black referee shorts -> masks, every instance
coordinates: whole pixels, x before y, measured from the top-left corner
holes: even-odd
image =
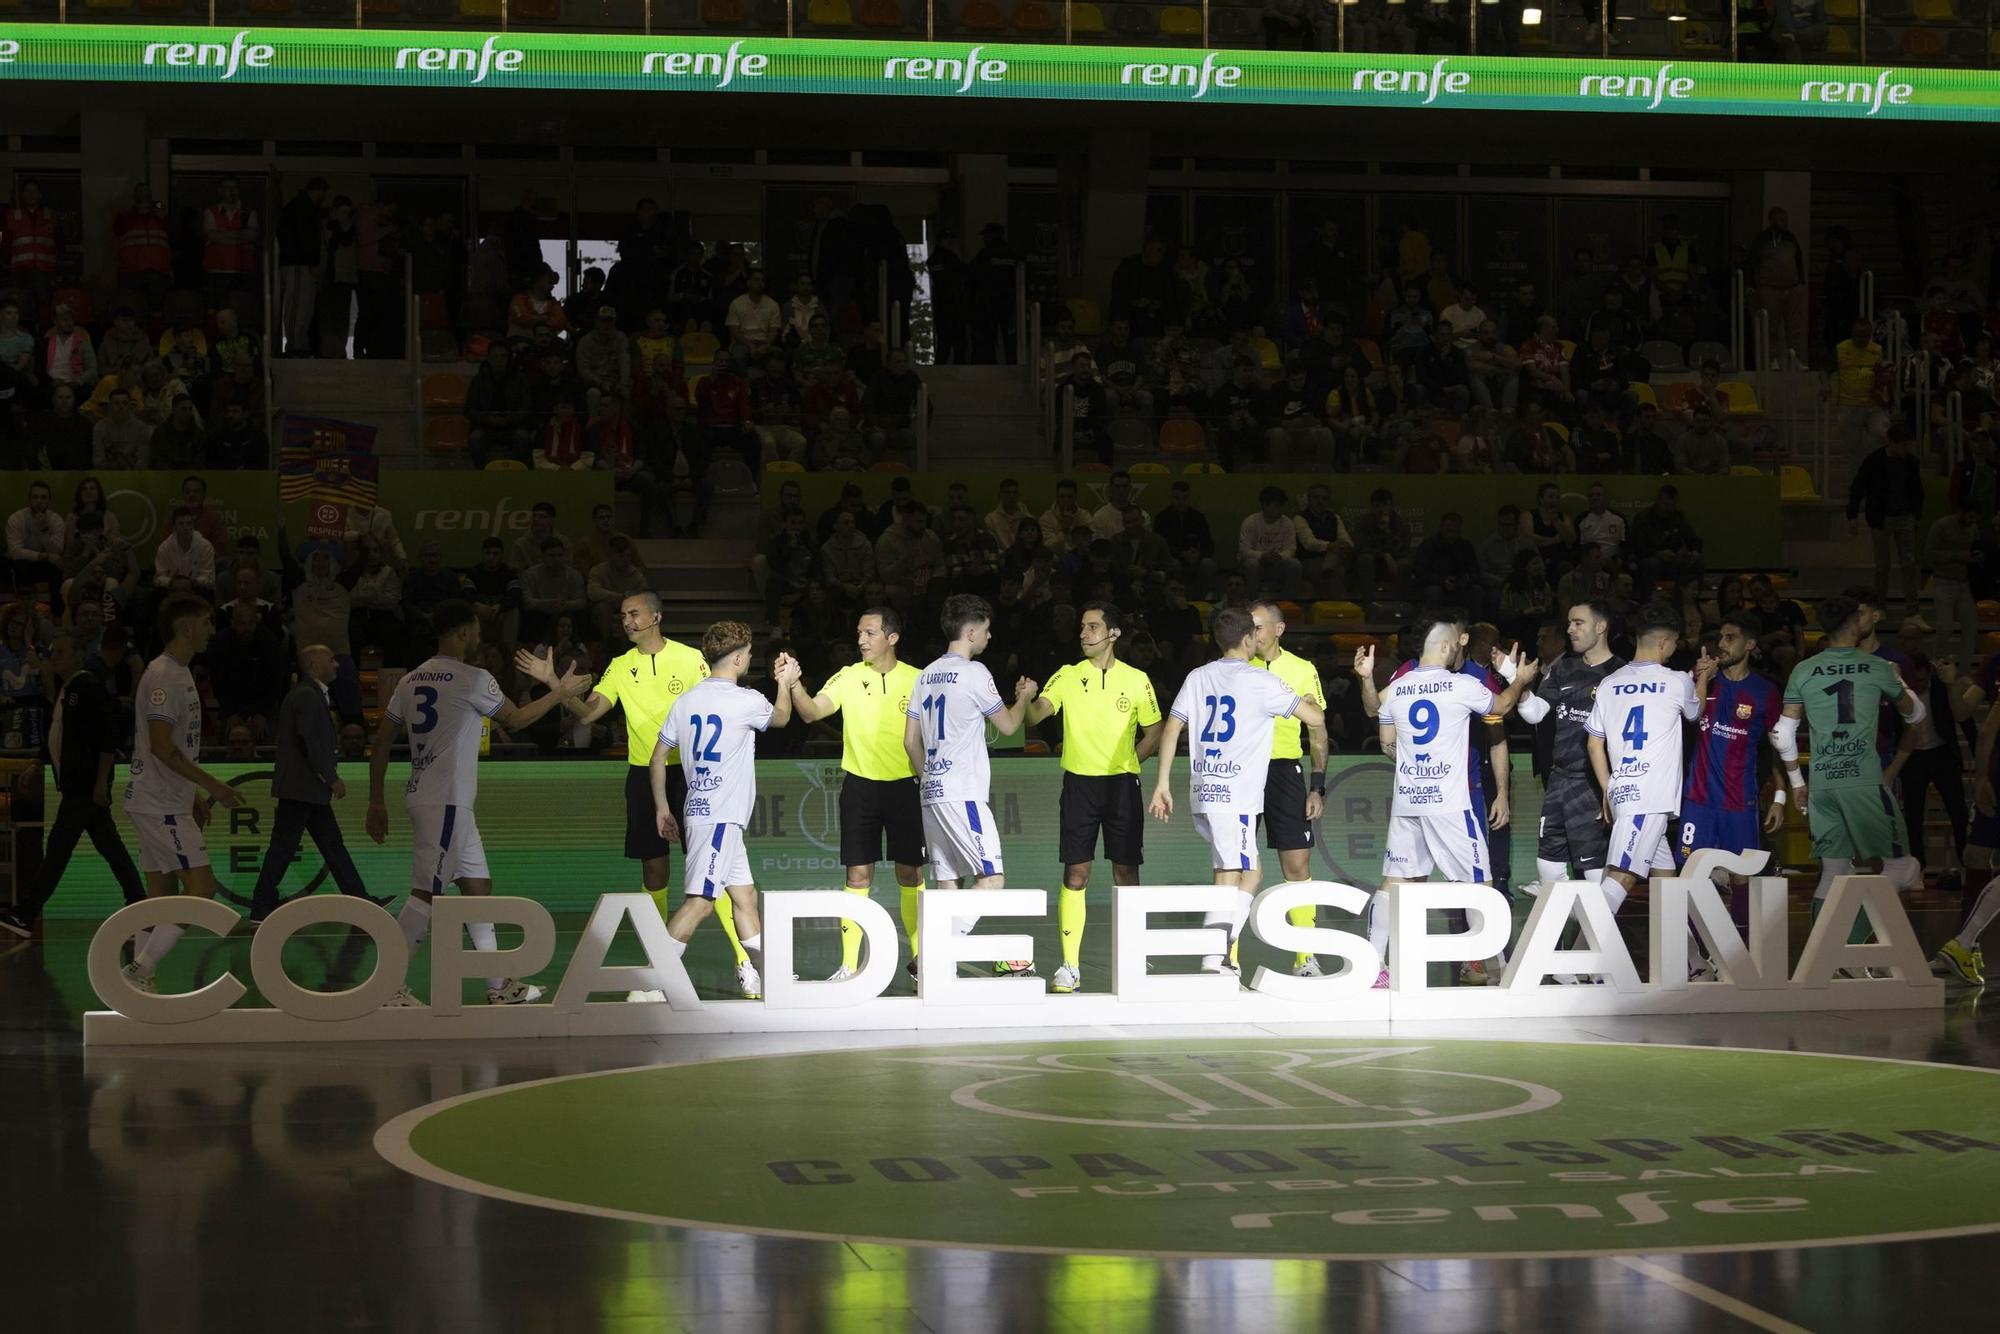
[[[1263,821],[1268,849],[1275,851],[1309,850],[1315,846],[1315,830],[1305,817],[1307,790],[1301,761],[1288,759],[1274,759],[1269,762],[1265,791]]]
[[[1089,863],[1096,859],[1100,829],[1105,857],[1115,865],[1138,866],[1143,864],[1144,811],[1137,774],[1085,775],[1064,772],[1060,802],[1060,859],[1065,866]]]
[[[1570,864],[1578,872],[1602,868],[1607,861],[1610,827],[1602,818],[1602,795],[1592,775],[1552,771],[1547,777],[1539,831],[1537,857],[1541,860]]]
[[[928,861],[916,779],[872,780],[849,773],[843,775],[839,799],[841,828],[840,855],[843,866],[872,866],[883,859],[886,842],[887,860],[898,865],[921,866]]]
[[[650,784],[650,766],[628,766],[626,785],[627,821],[624,854],[628,859],[644,861],[671,856],[672,844],[659,836]],[[671,808],[678,822],[683,811],[687,788],[685,773],[678,764],[666,767],[666,788]],[[685,827],[681,830],[683,852],[685,848]]]

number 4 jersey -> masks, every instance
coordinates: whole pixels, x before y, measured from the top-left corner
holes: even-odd
[[[1393,816],[1418,816],[1471,810],[1474,783],[1468,737],[1472,721],[1494,713],[1497,702],[1494,692],[1479,680],[1443,666],[1417,667],[1393,681],[1382,695],[1377,722],[1396,729]]]
[[[1243,659],[1222,658],[1199,667],[1187,676],[1170,710],[1188,729],[1191,764],[1190,802],[1194,813],[1225,812],[1249,815],[1262,814],[1275,719],[1293,716],[1301,698],[1274,674]]]
[[[671,749],[679,752],[689,791],[681,813],[686,826],[747,825],[753,814],[756,796],[755,733],[766,730],[774,714],[774,704],[756,691],[716,677],[706,677],[680,695],[663,721],[659,737]]]
[[[1671,814],[1680,810],[1682,789],[1683,723],[1698,719],[1702,703],[1691,676],[1656,662],[1632,661],[1601,681],[1585,729],[1605,742],[1610,771],[1609,798],[1613,817],[1631,814]]]
[[[402,677],[386,710],[390,719],[408,728],[412,768],[406,790],[406,806],[470,806],[476,797],[478,760],[483,731],[481,720],[496,715],[506,702],[494,677],[485,670],[453,658],[433,657]]]

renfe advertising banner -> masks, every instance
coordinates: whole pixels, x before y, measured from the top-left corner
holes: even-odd
[[[934,42],[579,34],[0,23],[0,79],[188,84],[297,84],[953,97],[1521,111],[1580,111],[1897,120],[1992,121],[2000,118],[2000,71],[1673,61],[1334,54]]]

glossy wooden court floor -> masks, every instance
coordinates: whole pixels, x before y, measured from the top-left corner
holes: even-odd
[[[1516,1261],[1181,1260],[1021,1253],[788,1239],[618,1221],[491,1199],[423,1181],[384,1162],[371,1143],[382,1122],[426,1103],[504,1084],[649,1064],[761,1052],[827,1050],[826,1038],[626,1039],[585,1043],[84,1052],[78,1039],[84,937],[62,933],[0,954],[0,1159],[4,1159],[6,1287],[0,1294],[0,1330],[156,1334],[306,1334],[318,1331],[688,1331],[693,1334],[883,1331],[1369,1331],[1968,1330],[1993,1328],[2000,1234],[1793,1250]],[[1691,1044],[1824,1052],[2000,1068],[2000,1017],[1973,992],[1934,1012],[1516,1023],[1494,1038]],[[661,1141],[706,1138],[726,1150],[731,1109],[697,1100],[659,1111]],[[1459,1026],[1393,1036],[1481,1038],[1477,1029]],[[814,1116],[812,1088],[798,1090],[801,1125]],[[908,1035],[879,1035],[856,1046],[908,1045]],[[1966,1169],[2000,1176],[2000,1152]],[[899,1108],[885,1099],[880,1115],[892,1127]]]

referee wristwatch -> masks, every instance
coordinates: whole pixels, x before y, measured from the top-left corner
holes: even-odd
[[[1326,774],[1324,769],[1312,771],[1310,787],[1312,792],[1323,797],[1325,793],[1326,781]]]

